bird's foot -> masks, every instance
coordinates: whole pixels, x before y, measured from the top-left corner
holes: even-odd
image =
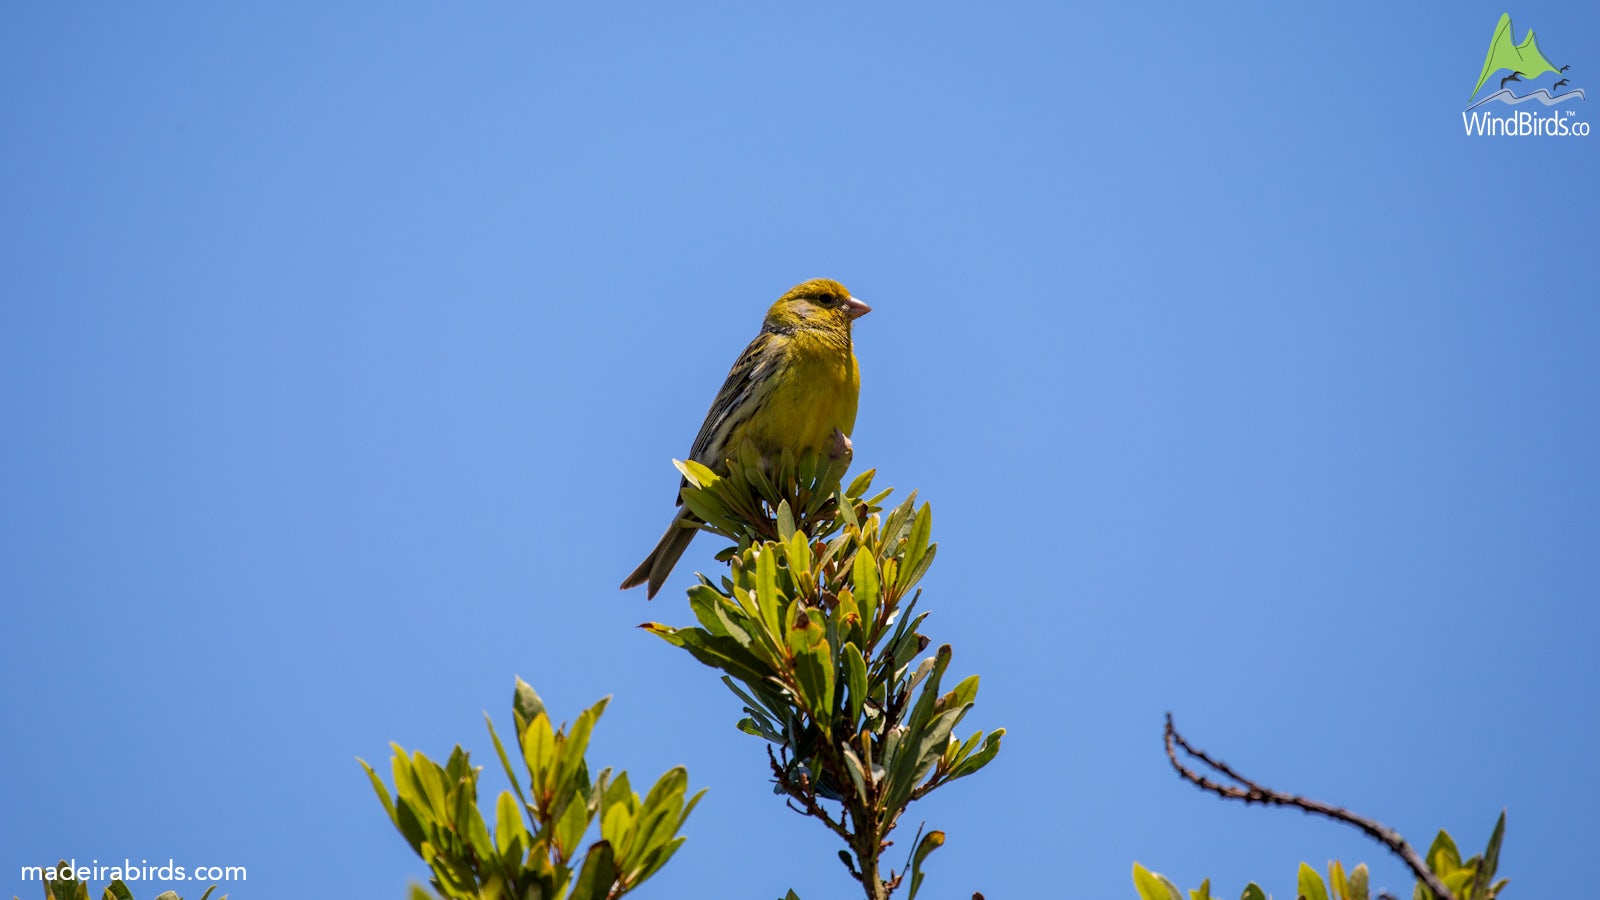
[[[829,458],[835,460],[852,457],[853,453],[853,446],[849,437],[835,427],[833,432],[829,450]]]

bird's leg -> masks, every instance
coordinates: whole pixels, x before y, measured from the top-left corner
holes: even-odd
[[[849,437],[835,427],[833,432],[829,450],[829,458],[835,460],[848,457],[853,454],[853,447]]]

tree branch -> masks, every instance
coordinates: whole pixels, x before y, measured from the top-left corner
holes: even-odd
[[[791,800],[785,800],[788,805],[797,812],[817,818],[848,843],[852,843],[854,837],[843,824],[833,819],[825,809],[817,802],[814,789],[807,783],[797,784],[788,776],[785,766],[781,764],[769,745],[767,749],[771,768],[778,785],[788,797],[801,803],[801,807],[794,807]]]
[[[1398,856],[1439,900],[1458,900],[1428,867],[1422,858],[1399,834],[1375,821],[1334,806],[1299,796],[1275,791],[1242,776],[1226,764],[1193,747],[1176,731],[1170,712],[1166,716],[1164,740],[1167,755],[1172,766],[1183,779],[1225,799],[1236,799],[1244,802],[1293,807],[1355,826]],[[1188,768],[1178,758],[1176,748],[1236,784],[1218,783]]]

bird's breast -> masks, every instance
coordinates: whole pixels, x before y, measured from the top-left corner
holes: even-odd
[[[848,435],[852,432],[856,416],[859,390],[859,370],[854,356],[848,348],[821,341],[802,341],[797,339],[795,347],[779,373],[768,403],[770,414],[753,419],[751,439],[764,450],[781,452],[785,446],[797,453],[824,450],[831,446],[833,430],[837,429]]]

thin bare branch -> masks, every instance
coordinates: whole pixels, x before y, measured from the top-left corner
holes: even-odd
[[[817,802],[814,790],[809,783],[796,784],[769,745],[767,749],[770,765],[779,786],[790,799],[785,802],[797,812],[817,818],[852,846],[854,837],[844,825],[835,819]],[[802,805],[795,807],[792,801],[797,801]]]
[[[1167,713],[1164,740],[1167,755],[1171,764],[1183,779],[1223,798],[1241,800],[1247,804],[1256,803],[1293,807],[1355,826],[1398,856],[1439,900],[1458,900],[1428,867],[1420,855],[1396,832],[1371,819],[1363,817],[1344,809],[1306,798],[1272,790],[1241,775],[1225,763],[1190,745],[1174,726],[1172,716]],[[1178,748],[1213,772],[1219,774],[1235,784],[1218,783],[1187,767],[1180,761],[1176,752]]]

